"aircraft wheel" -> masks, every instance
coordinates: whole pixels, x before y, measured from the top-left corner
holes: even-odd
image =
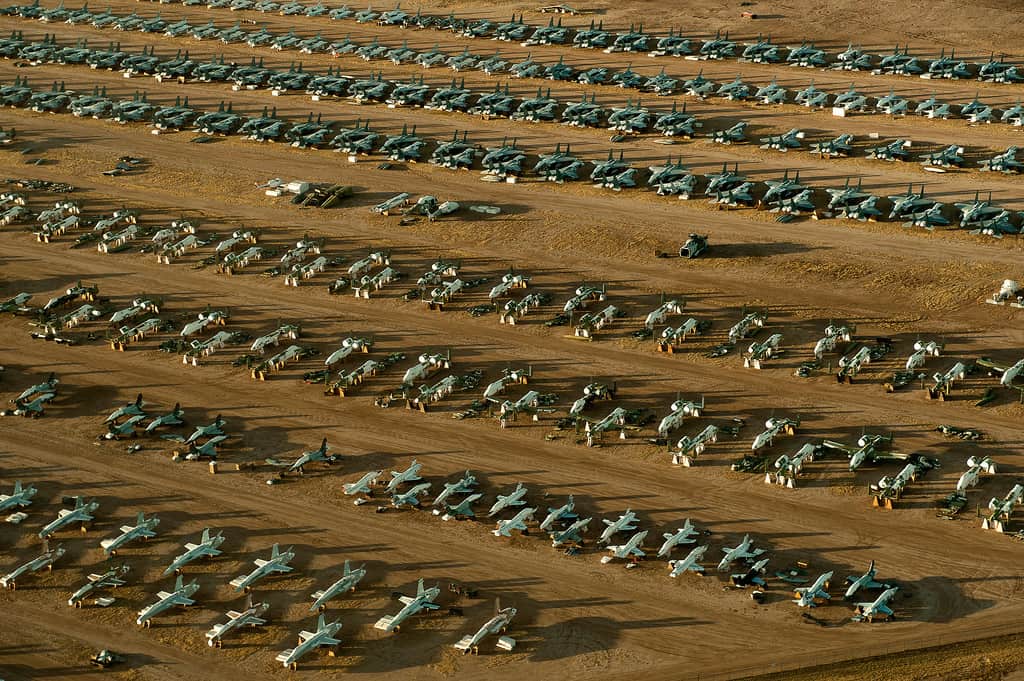
[[[297,671],[298,667],[297,662],[293,662],[289,664],[289,669],[293,671]]]
[[[74,602],[74,606],[76,609],[80,609],[84,606],[82,606],[82,600],[78,600]]]
[[[218,649],[220,649],[224,646],[222,640],[218,639],[214,642],[214,647]]]
[[[8,587],[7,588],[12,591],[16,590],[16,581],[12,581],[8,583]]]
[[[151,627],[151,620],[147,620],[144,622],[144,626],[146,629],[150,629]]]

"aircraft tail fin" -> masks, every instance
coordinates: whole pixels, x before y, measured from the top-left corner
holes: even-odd
[[[183,587],[183,575],[179,574],[176,580],[175,585],[175,591],[180,591]]]

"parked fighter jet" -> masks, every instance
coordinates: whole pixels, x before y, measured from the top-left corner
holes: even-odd
[[[1024,164],[1016,158],[1018,150],[1017,146],[1009,146],[1007,150],[991,158],[979,162],[982,171],[992,171],[1001,172],[1007,174],[1013,174],[1020,173],[1024,168]]]
[[[918,75],[922,73],[923,69],[919,62],[917,57],[909,54],[909,46],[905,47],[901,51],[897,44],[892,54],[882,57],[877,68],[872,72],[879,74],[912,75]]]
[[[663,534],[665,540],[659,549],[656,557],[668,557],[676,546],[694,544],[698,540],[690,538],[700,534],[692,525],[689,519],[686,519],[682,528],[678,529],[675,533],[668,532]]]
[[[341,621],[326,622],[325,615],[321,614],[318,619],[316,632],[311,632],[304,630],[299,632],[298,638],[299,642],[295,648],[287,649],[277,655],[275,660],[281,662],[285,669],[297,670],[300,659],[310,652],[321,647],[328,647],[333,648],[340,644],[340,640],[335,637],[342,627]]]
[[[603,67],[595,67],[582,72],[577,76],[577,80],[580,84],[587,85],[597,85],[607,83],[609,76],[609,72],[607,68]]]
[[[199,544],[191,543],[185,543],[185,552],[175,558],[162,574],[167,575],[173,572],[180,573],[183,567],[201,558],[209,558],[222,554],[218,547],[226,540],[219,530],[216,535],[211,535],[209,528],[204,528]]]
[[[737,75],[734,80],[719,87],[714,94],[717,96],[726,98],[733,101],[740,101],[748,99],[751,94],[751,87],[742,81],[741,76]]]
[[[583,166],[584,162],[570,153],[570,148],[568,143],[563,151],[559,142],[554,152],[540,155],[538,162],[534,167],[534,173],[547,180],[561,183],[567,180],[577,180],[579,175],[579,169]]]
[[[312,593],[313,603],[309,611],[324,611],[328,602],[337,596],[347,592],[354,591],[359,583],[366,575],[365,565],[353,570],[350,565],[350,561],[346,560],[343,567],[343,573],[341,577],[324,590],[319,590]]]
[[[868,571],[859,576],[849,576],[846,581],[849,585],[844,595],[844,599],[848,600],[852,599],[859,589],[870,589],[889,588],[888,585],[875,581],[876,572],[875,563],[872,559],[869,565]]]
[[[620,532],[636,530],[636,515],[629,508],[625,513],[621,515],[614,521],[606,519],[601,520],[606,526],[597,542],[603,544],[608,544],[613,536]]]
[[[1006,83],[1016,83],[1024,81],[1024,74],[1019,71],[1017,66],[993,57],[989,61],[983,64],[977,64],[978,68],[978,79],[983,82]]]
[[[794,103],[800,105],[810,108],[822,108],[828,105],[830,94],[817,89],[812,81],[807,88],[798,92],[794,96]]]
[[[20,480],[16,480],[11,494],[4,494],[0,493],[0,513],[16,507],[22,509],[26,508],[31,505],[33,497],[36,495],[38,490],[31,484],[23,487]]]
[[[643,32],[643,25],[641,24],[635,30],[632,24],[627,32],[619,33],[614,40],[611,45],[603,50],[605,53],[626,52],[642,52],[647,50],[649,41],[651,36]]]
[[[515,489],[510,493],[506,495],[498,495],[497,499],[488,511],[488,517],[493,517],[505,509],[511,507],[523,506],[526,502],[522,500],[528,492],[527,488],[521,483],[518,483]]]
[[[831,158],[848,157],[852,152],[852,146],[853,136],[849,134],[843,134],[831,140],[811,144],[808,150],[811,153],[816,153],[822,158]]]
[[[630,166],[624,159],[622,151],[618,159],[614,159],[612,151],[609,151],[608,159],[603,161],[594,161],[594,168],[590,176],[595,186],[607,188],[618,191],[624,188],[635,187],[635,177],[636,169]]]
[[[960,211],[960,228],[977,230],[977,233],[998,236],[1017,233],[1018,229],[1012,221],[1012,213],[1007,210],[991,205],[991,194],[988,202],[979,199],[979,194],[977,191],[974,202],[961,202],[953,205]]]
[[[522,61],[512,65],[509,69],[510,76],[517,78],[537,78],[542,77],[544,68],[542,64],[532,59],[532,56],[528,54],[527,58]]]
[[[744,121],[740,121],[728,129],[713,131],[706,135],[715,143],[730,145],[734,143],[740,143],[745,141],[745,133],[748,123]]]
[[[111,569],[101,574],[92,573],[88,575],[86,583],[75,591],[68,600],[68,605],[77,608],[82,607],[86,598],[100,590],[119,587],[125,584],[125,577],[130,570],[128,564]]]
[[[829,582],[833,574],[831,570],[819,576],[810,587],[799,587],[794,590],[794,594],[796,598],[793,602],[802,607],[817,607],[817,599],[830,600],[831,597],[827,590],[829,586]]]
[[[403,471],[391,471],[392,478],[388,483],[385,490],[388,494],[392,494],[396,493],[401,485],[410,482],[417,482],[421,480],[419,473],[423,466],[414,459],[407,469]]]
[[[728,570],[731,564],[739,560],[745,560],[759,556],[766,552],[764,549],[751,549],[753,542],[750,540],[749,535],[744,535],[743,539],[737,546],[732,548],[724,547],[722,550],[725,555],[718,565],[718,570],[723,571]]]
[[[55,549],[50,549],[47,541],[44,540],[43,553],[36,558],[29,561],[17,567],[11,572],[0,578],[0,587],[12,590],[16,589],[19,578],[30,573],[34,573],[44,569],[52,571],[53,564],[65,554],[65,549],[59,545]]]
[[[513,518],[506,520],[502,519],[497,521],[496,528],[491,532],[497,537],[504,536],[509,537],[513,531],[518,531],[525,534],[528,531],[527,522],[533,519],[537,509],[528,507],[519,510]]]
[[[760,138],[760,149],[768,149],[786,152],[790,149],[796,149],[800,148],[804,133],[798,129],[794,128],[783,134],[770,136],[766,138]]]
[[[777,83],[774,77],[770,84],[759,88],[755,92],[753,97],[757,102],[768,105],[781,104],[785,103],[788,96],[788,91]]]
[[[674,578],[691,571],[703,575],[704,569],[699,562],[707,552],[708,545],[695,547],[684,559],[678,560],[672,560],[668,561],[670,568],[670,577]]]
[[[224,623],[214,625],[206,634],[209,647],[221,648],[223,644],[222,639],[230,632],[243,627],[256,627],[265,624],[267,620],[262,617],[269,609],[269,602],[254,603],[251,594],[247,597],[245,610],[240,612],[231,610],[227,613],[228,620]]]
[[[632,70],[629,64],[625,70],[614,72],[611,76],[611,83],[621,88],[630,89],[639,89],[643,87],[648,78]]]
[[[562,26],[561,18],[556,25],[552,17],[547,26],[536,27],[530,37],[520,44],[525,47],[536,45],[557,45],[564,44],[568,38],[568,28]]]
[[[174,607],[194,605],[195,601],[192,597],[200,588],[195,578],[189,584],[184,584],[182,575],[178,575],[173,592],[160,591],[157,595],[157,601],[139,611],[136,624],[147,628],[151,627],[152,618]]]
[[[516,641],[512,638],[500,635],[506,631],[517,612],[515,607],[501,608],[500,599],[495,604],[495,614],[477,630],[475,634],[463,636],[453,647],[463,652],[477,654],[479,650],[480,643],[487,637],[491,635],[499,635],[496,645],[500,650],[510,651],[514,648]]]
[[[970,78],[970,72],[965,61],[956,59],[954,48],[947,57],[943,48],[939,59],[934,60],[928,65],[927,73],[921,74],[921,78],[930,79],[938,78],[953,79]]]
[[[246,575],[242,575],[230,581],[230,585],[234,587],[236,591],[250,591],[253,584],[267,576],[274,574],[291,572],[293,568],[288,564],[293,560],[295,555],[291,547],[283,552],[279,550],[279,546],[275,543],[272,548],[270,559],[256,559],[253,563],[257,566]]]
[[[384,473],[378,469],[377,471],[371,471],[363,475],[359,480],[354,483],[347,483],[343,485],[343,490],[346,495],[368,495],[372,494],[372,486],[376,484],[377,479]],[[356,504],[362,502],[357,498]]]
[[[111,556],[116,555],[119,548],[138,539],[146,540],[156,536],[155,528],[159,525],[160,521],[158,517],[145,518],[144,513],[140,511],[137,516],[136,524],[121,526],[120,530],[121,534],[116,537],[102,540],[100,545],[106,555]]]
[[[394,616],[386,616],[381,618],[374,624],[374,628],[390,633],[398,630],[403,622],[409,617],[425,609],[430,610],[436,610],[441,607],[434,602],[440,592],[439,586],[424,588],[424,580],[420,579],[417,585],[417,592],[415,596],[401,596],[399,599],[403,606]]]
[[[647,181],[649,186],[655,189],[657,194],[661,196],[670,195],[675,195],[684,200],[689,199],[695,192],[698,180],[698,176],[680,162],[673,162],[670,157],[664,165],[652,166],[648,167],[650,174]]]
[[[606,564],[615,559],[629,559],[634,561],[644,557],[646,554],[642,549],[643,543],[649,531],[645,530],[635,533],[625,544],[619,545],[610,545],[605,548],[612,554],[601,558],[601,563]]]
[[[765,430],[754,439],[751,449],[755,451],[772,445],[775,437],[782,433],[793,435],[796,429],[800,424],[800,418],[793,419],[785,418],[771,417],[765,423]]]
[[[692,54],[693,50],[691,41],[682,35],[682,33],[676,33],[674,29],[670,28],[669,34],[659,39],[653,50],[647,54],[651,57],[666,56],[683,57]]]
[[[1000,384],[1004,387],[1017,387],[1014,383],[1018,376],[1024,375],[1024,358],[1010,366],[997,364],[988,358],[982,358],[976,363],[980,366],[986,369],[990,375],[1000,375]]]
[[[698,55],[700,59],[712,59],[719,60],[733,57],[736,49],[736,43],[729,40],[727,31],[724,37],[717,31],[716,36],[712,39],[705,41],[700,48]]]
[[[792,48],[786,58],[787,63],[797,66],[808,68],[816,68],[825,67],[828,62],[827,57],[824,51],[818,48],[812,43],[802,43],[800,46]]]
[[[86,502],[82,496],[76,496],[74,509],[60,509],[56,518],[45,526],[39,533],[40,538],[47,539],[58,531],[75,523],[80,523],[83,533],[94,518],[93,514],[99,507],[99,503],[94,501]]]
[[[428,482],[424,482],[416,485],[404,492],[395,492],[392,496],[392,507],[399,508],[406,505],[418,507],[420,503],[419,497],[427,493],[432,485]]]
[[[895,595],[899,587],[894,587],[885,590],[875,601],[856,604],[855,608],[856,614],[853,620],[860,621],[866,620],[871,623],[875,618],[881,617],[886,620],[892,617],[894,614],[893,610],[887,605]]]
[[[603,20],[596,25],[592,19],[589,28],[577,30],[573,39],[573,47],[586,48],[603,48],[607,46],[611,39],[611,34],[603,29]]]
[[[902,139],[897,139],[893,141],[879,146],[870,148],[866,150],[866,157],[870,159],[874,159],[892,162],[893,161],[905,161],[909,158],[908,145],[908,140]]]
[[[755,43],[748,43],[741,54],[740,60],[761,63],[776,63],[782,61],[782,48],[771,41],[770,34],[766,40],[759,35]]]
[[[850,89],[846,92],[836,96],[832,104],[833,107],[838,107],[843,109],[847,112],[864,111],[867,106],[867,97],[856,91],[854,84],[851,83]]]
[[[268,458],[268,462],[274,461],[274,465],[281,465],[288,466],[284,472],[298,472],[301,476],[304,471],[304,467],[310,463],[321,462],[328,464],[335,462],[337,457],[328,453],[327,437],[322,440],[321,446],[317,449],[304,452],[290,464],[279,464],[274,460]]]

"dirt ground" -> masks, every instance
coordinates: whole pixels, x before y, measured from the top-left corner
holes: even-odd
[[[583,183],[483,183],[476,171],[452,172],[417,163],[381,169],[375,156],[349,164],[342,155],[225,138],[198,146],[189,132],[153,135],[148,127],[2,109],[0,128],[17,127],[19,142],[0,151],[0,176],[71,182],[88,218],[133,206],[147,227],[189,216],[211,242],[243,227],[258,230],[261,245],[283,251],[305,236],[324,239],[323,254],[344,263],[294,288],[264,275],[268,260],[231,277],[202,262],[214,252],[210,244],[165,265],[134,247],[116,255],[72,247],[74,234],[43,245],[18,225],[0,229],[0,302],[24,290],[39,305],[78,281],[97,285],[112,311],[143,295],[162,299],[160,316],[181,325],[209,307],[231,311],[227,329],[259,337],[285,322],[302,324],[300,343],[320,352],[259,382],[233,362],[249,349],[231,345],[191,367],[157,347],[177,332],[155,334],[119,353],[109,349],[102,320],[70,331],[82,342],[70,347],[29,338],[29,317],[0,318],[0,392],[7,401],[54,370],[62,383],[42,419],[0,418],[0,493],[19,479],[40,489],[24,523],[0,525],[1,573],[40,554],[39,530],[72,494],[101,503],[90,531],[57,534],[68,553],[54,569],[0,593],[0,678],[166,679],[319,678],[343,672],[367,678],[461,679],[581,678],[611,674],[653,679],[817,678],[998,679],[1022,666],[1016,638],[1024,589],[1017,541],[982,528],[977,511],[1017,483],[1024,465],[1017,391],[1003,390],[983,409],[974,405],[997,380],[978,372],[957,385],[946,401],[928,401],[918,382],[890,395],[882,387],[922,338],[946,345],[927,374],[986,355],[1009,365],[1023,356],[1024,310],[982,304],[1005,278],[1024,278],[1020,241],[836,220],[777,222],[758,210],[713,211],[702,200],[676,201],[645,191],[609,192]],[[1019,178],[966,170],[938,175],[862,158],[869,136],[912,138],[923,151],[958,142],[973,161],[1019,142],[1016,128],[866,115],[840,119],[792,106],[762,107],[711,100],[687,103],[711,129],[751,119],[754,137],[799,126],[819,138],[855,133],[860,157],[831,161],[695,140],[664,148],[646,135],[620,146],[635,165],[659,162],[670,152],[702,172],[736,161],[752,179],[772,179],[793,168],[815,188],[841,186],[849,176],[881,196],[921,182],[948,204],[989,190],[1001,205],[1024,211]],[[979,58],[1019,50],[1021,9],[1009,2],[875,4],[795,1],[746,5],[765,19],[743,20],[739,3],[594,3],[607,27],[643,20],[646,30],[755,37],[759,31],[786,45],[807,38],[832,51],[851,41],[879,51],[898,41],[927,56],[946,46]],[[486,147],[514,137],[533,155],[566,141],[588,159],[608,153],[607,132],[459,115],[231,89],[225,84],[171,84],[76,66],[21,68],[0,60],[0,82],[25,74],[37,85],[60,79],[76,90],[105,85],[111,95],[145,89],[159,102],[183,96],[206,108],[229,99],[238,110],[258,112],[266,105],[297,119],[311,110],[346,126],[368,115],[384,133],[412,124],[439,140],[459,130]],[[470,468],[488,505],[522,481],[540,518],[572,493],[582,517],[594,517],[581,555],[563,555],[536,528],[527,535],[496,539],[489,520],[445,522],[425,511],[354,506],[341,488],[369,470],[402,470],[415,459],[435,492]],[[867,486],[900,470],[896,462],[865,466],[853,474],[838,455],[810,463],[793,490],[763,483],[764,474],[730,471],[771,416],[801,417],[798,432],[775,441],[767,461],[823,439],[852,443],[864,432],[894,435],[894,450],[937,457],[942,466],[914,483],[892,511],[872,508]],[[1011,105],[1024,87],[808,71],[730,61],[710,64],[544,47],[534,57],[691,75],[805,86],[905,94]],[[615,382],[619,395],[586,410],[596,420],[618,405],[664,416],[677,396],[706,399],[705,414],[672,434],[693,435],[708,424],[744,427],[709,447],[692,468],[676,467],[650,424],[590,449],[554,423],[592,381]],[[204,463],[172,461],[175,443],[157,438],[99,443],[105,416],[140,393],[154,416],[181,402],[189,429],[223,415],[230,438],[215,476]],[[112,11],[227,25],[250,15],[270,29],[428,47],[494,49],[450,34],[114,0]],[[483,371],[481,388],[456,393],[423,413],[373,404],[422,353],[451,350],[453,375]],[[220,651],[207,647],[203,633],[245,602],[228,584],[275,544],[295,547],[295,572],[259,583],[255,595],[271,604],[267,626],[231,636]],[[160,516],[159,537],[117,554],[132,570],[110,608],[69,608],[66,596],[107,563],[98,544],[140,511]],[[846,386],[822,369],[807,379],[794,376],[828,323],[855,323],[858,341],[891,338],[895,349]],[[334,582],[346,558],[369,571],[358,591],[332,601],[326,615],[344,622],[336,658],[314,653],[289,673],[273,657],[316,623],[309,594]],[[151,630],[135,626],[136,612],[173,584],[161,571],[205,526],[225,531],[224,556],[185,569],[200,582],[197,606],[158,617]],[[533,367],[530,385],[510,388],[511,400],[532,389],[557,395],[554,411],[501,428],[495,418],[454,419],[505,367]],[[373,337],[372,352],[339,368],[401,352],[406,358],[341,399],[301,380],[348,336]],[[628,314],[587,343],[545,324],[581,282],[608,284],[607,300]],[[529,289],[549,293],[552,301],[513,327],[467,313],[511,266],[533,277]],[[717,359],[706,356],[749,309],[766,309],[768,333],[783,333],[785,354],[759,370],[743,368],[738,350]],[[686,299],[686,315],[712,324],[671,356],[633,334],[664,296]],[[368,209],[400,191],[502,208],[496,217],[469,213],[403,226]],[[840,593],[873,559],[881,580],[900,585],[892,623],[857,624]],[[746,533],[770,556],[766,602],[758,605],[713,566]],[[326,291],[348,264],[383,247],[404,277],[367,301]],[[463,280],[487,279],[439,313],[403,296],[438,257],[461,262]],[[599,562],[598,527],[628,509],[637,513],[649,556],[634,569]],[[706,534],[708,575],[670,578],[656,547],[687,518]],[[300,209],[255,187],[273,177],[352,185],[356,194],[335,210]],[[116,35],[125,46],[231,57],[286,67],[296,54],[129,33]],[[451,645],[486,621],[498,599],[517,608],[515,650],[462,657]],[[395,635],[372,628],[421,579],[442,585],[441,613],[414,618]],[[953,490],[969,456],[992,456],[999,470],[969,492],[967,508],[952,521],[937,517],[936,504]],[[832,601],[808,613],[791,602],[792,588],[773,573],[805,563],[809,578],[833,570]],[[110,32],[0,17],[0,35],[15,29],[104,45]],[[340,460],[281,480],[266,458],[289,460],[324,438]],[[522,8],[532,23],[547,23],[535,6],[449,2],[423,10],[502,18]],[[304,55],[305,66],[408,77],[414,68]],[[711,250],[693,262],[654,255],[677,250],[690,231],[710,234]],[[87,655],[105,646],[128,656],[124,666],[101,673],[88,668]],[[146,160],[140,170],[117,178],[101,174],[125,155]],[[934,431],[941,424],[977,428],[985,439],[965,442]],[[545,83],[560,100],[578,99],[584,87]],[[31,190],[29,204],[37,211],[64,196]],[[470,71],[466,86],[490,90],[496,80]],[[624,91],[602,88],[602,103],[625,102]],[[447,584],[468,584],[479,597],[458,597]],[[451,73],[426,71],[428,82],[445,83]],[[530,93],[540,82],[512,83],[515,92]],[[511,58],[531,51],[502,44]]]

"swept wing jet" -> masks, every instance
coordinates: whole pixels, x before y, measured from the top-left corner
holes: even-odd
[[[339,595],[349,592],[354,591],[359,583],[366,575],[365,565],[353,570],[348,559],[343,565],[343,572],[341,577],[325,589],[312,592],[313,603],[310,608],[310,612],[317,611],[323,612],[326,608],[329,601]]]
[[[219,548],[225,539],[221,531],[212,536],[209,528],[204,528],[199,543],[188,543],[184,544],[186,551],[175,558],[162,574],[167,575],[171,573],[180,573],[183,567],[201,558],[209,558],[217,556],[222,553]]]
[[[281,662],[285,669],[297,670],[299,660],[310,652],[322,647],[334,648],[342,642],[335,637],[342,627],[341,621],[326,622],[325,615],[321,614],[318,619],[316,632],[311,632],[304,630],[299,632],[298,638],[299,642],[295,648],[287,649],[277,655],[275,660]]]
[[[174,607],[183,607],[192,605],[196,602],[192,597],[200,588],[195,578],[188,584],[183,583],[183,575],[178,575],[173,592],[160,591],[157,595],[157,601],[139,611],[136,624],[150,628],[152,618]]]
[[[139,539],[147,540],[157,535],[155,529],[161,521],[155,516],[146,519],[144,513],[140,511],[137,516],[135,525],[129,525],[121,526],[119,535],[113,538],[105,539],[100,542],[101,547],[107,556],[114,556],[121,547]]]
[[[230,585],[234,587],[236,591],[250,591],[253,584],[272,574],[288,573],[294,570],[289,564],[295,555],[291,547],[283,552],[279,550],[279,545],[275,543],[272,548],[270,559],[256,559],[254,563],[256,567],[246,575],[241,575],[230,581]]]
[[[424,588],[424,579],[418,580],[416,596],[400,596],[399,600],[403,606],[395,615],[382,617],[374,624],[375,628],[389,633],[398,631],[402,623],[411,616],[425,610],[436,610],[441,607],[433,601],[441,594],[438,586]]]

